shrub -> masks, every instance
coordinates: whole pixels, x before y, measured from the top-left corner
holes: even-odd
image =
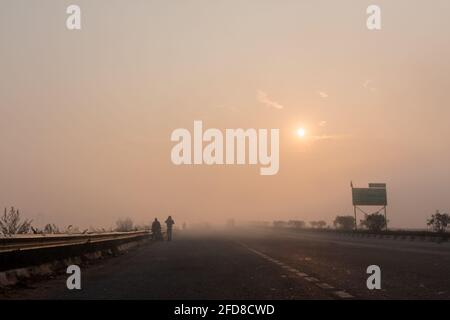
[[[345,230],[350,230],[354,229],[355,223],[355,218],[352,216],[336,216],[335,220],[334,220],[333,224],[336,229]]]
[[[54,224],[47,224],[44,228],[43,232],[46,234],[56,234],[60,233],[59,228]]]
[[[277,228],[283,228],[288,226],[288,223],[284,221],[273,221],[273,226]]]
[[[299,228],[304,228],[305,226],[305,222],[300,220],[290,220],[289,219],[288,224],[290,227]]]
[[[386,219],[385,219],[384,215],[377,213],[373,213],[375,214],[367,214],[365,215],[365,219],[360,221],[360,225],[366,228],[371,231],[375,231],[378,232],[382,230],[386,227],[387,223]]]
[[[120,219],[116,221],[116,231],[121,232],[126,232],[133,231],[133,222],[131,218],[128,217],[124,219]]]
[[[447,227],[450,223],[450,216],[446,213],[440,213],[439,210],[436,210],[436,213],[432,215],[430,219],[428,219],[427,224],[428,226],[432,226],[432,227],[435,232],[439,232],[441,233],[445,232]]]

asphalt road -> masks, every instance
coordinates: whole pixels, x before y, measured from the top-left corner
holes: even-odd
[[[250,232],[235,232],[227,233],[216,231],[200,234],[193,232],[177,233],[173,242],[150,243],[134,249],[124,255],[100,261],[88,266],[82,266],[82,290],[67,290],[66,285],[66,275],[60,275],[50,280],[37,282],[5,292],[3,298],[36,299],[415,299],[450,299],[450,244],[441,244],[395,240],[353,238],[334,235],[259,230]],[[367,275],[366,268],[370,265],[378,265],[381,269],[381,290],[368,290],[366,284]]]

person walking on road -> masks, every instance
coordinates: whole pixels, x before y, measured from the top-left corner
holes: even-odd
[[[151,229],[154,241],[155,240],[162,240],[161,225],[157,218],[153,221]]]
[[[172,228],[175,223],[171,216],[169,216],[165,222],[167,226],[167,241],[171,241],[172,239]]]

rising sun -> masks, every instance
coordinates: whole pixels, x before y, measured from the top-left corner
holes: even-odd
[[[302,138],[305,137],[306,132],[304,128],[299,128],[297,131],[297,135]]]

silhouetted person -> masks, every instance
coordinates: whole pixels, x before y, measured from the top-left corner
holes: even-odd
[[[171,216],[169,216],[165,222],[167,226],[167,241],[171,241],[172,239],[172,228],[175,223]]]
[[[153,239],[156,240],[161,240],[162,236],[161,231],[161,225],[157,218],[156,217],[152,224],[151,230],[152,230]]]

